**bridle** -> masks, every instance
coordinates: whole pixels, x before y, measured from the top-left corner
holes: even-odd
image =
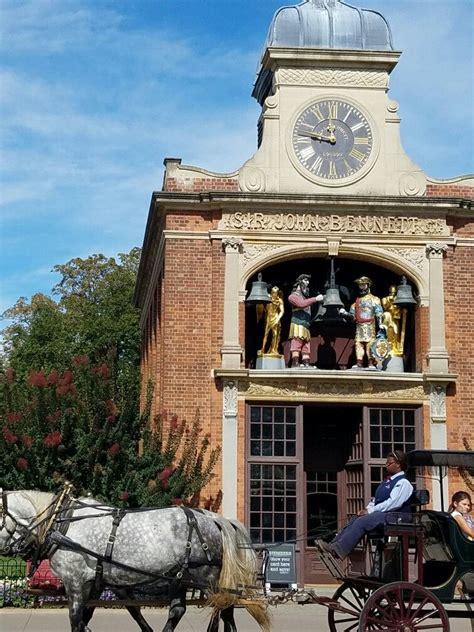
[[[61,511],[64,503],[69,497],[72,487],[71,483],[66,483],[63,490],[59,495],[55,496],[49,506],[44,509],[38,514],[31,517],[32,523],[27,527],[22,525],[19,521],[8,509],[8,496],[9,492],[1,489],[0,526],[0,530],[5,530],[9,537],[6,542],[7,546],[0,551],[7,555],[11,554],[22,555],[30,548],[32,544],[36,544],[40,547],[44,544],[47,535],[53,525],[54,520]],[[7,517],[14,523],[13,529],[8,528]],[[18,534],[14,539],[15,533]]]
[[[7,542],[12,539],[18,527],[18,523],[14,516],[9,512],[8,507],[8,492],[0,488],[1,494],[1,499],[0,516],[1,520],[0,527],[0,531],[5,530],[9,537]],[[13,545],[17,543],[15,542],[2,549],[2,552],[6,554],[10,553],[13,549]],[[9,529],[7,522],[7,517],[13,521],[14,525],[13,530]]]

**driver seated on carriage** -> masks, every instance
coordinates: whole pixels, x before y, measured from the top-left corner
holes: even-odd
[[[407,478],[405,473],[407,466],[407,458],[405,453],[399,450],[395,450],[387,455],[385,466],[387,475],[378,487],[373,498],[364,510],[360,511],[358,516],[353,518],[336,536],[330,543],[320,540],[316,540],[316,545],[320,551],[330,554],[334,557],[341,560],[347,557],[365,535],[381,526],[385,525],[387,512],[399,512],[410,516],[412,512],[410,501],[414,491],[413,486]]]

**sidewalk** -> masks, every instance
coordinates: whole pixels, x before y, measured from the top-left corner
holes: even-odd
[[[69,632],[68,612],[66,608],[56,609],[43,608],[35,609],[0,608],[0,632]],[[327,622],[327,611],[325,607],[313,604],[301,605],[290,603],[270,608],[272,619],[272,632],[325,632],[329,630]],[[89,626],[92,632],[131,632],[140,630],[125,609],[105,609],[101,608],[96,610]],[[190,606],[177,628],[177,632],[205,632],[209,620],[210,610]],[[147,608],[142,613],[155,632],[160,632],[164,626],[167,618],[167,610]],[[245,610],[238,608],[235,616],[238,632],[259,632],[258,626]],[[472,632],[471,621],[465,620],[451,620],[451,632]]]

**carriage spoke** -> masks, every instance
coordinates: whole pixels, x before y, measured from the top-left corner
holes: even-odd
[[[420,632],[426,630],[438,630],[438,632],[447,632],[449,628],[449,620],[443,606],[436,596],[422,586],[405,582],[401,582],[381,587],[370,596],[362,611],[359,631],[370,632],[377,630],[391,632],[395,630],[409,630],[413,632]]]

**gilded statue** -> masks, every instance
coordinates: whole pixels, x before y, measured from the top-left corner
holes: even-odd
[[[389,294],[382,299],[383,314],[382,321],[386,328],[387,338],[391,347],[391,354],[394,356],[403,356],[403,352],[406,323],[406,309],[394,303],[397,292],[397,288],[394,284],[389,287]]]
[[[279,348],[281,332],[281,322],[284,312],[284,306],[283,293],[277,286],[273,286],[270,292],[271,302],[266,305],[265,310],[265,327],[262,347],[257,355],[275,356],[280,357]],[[267,352],[265,350],[270,339],[270,343]]]

